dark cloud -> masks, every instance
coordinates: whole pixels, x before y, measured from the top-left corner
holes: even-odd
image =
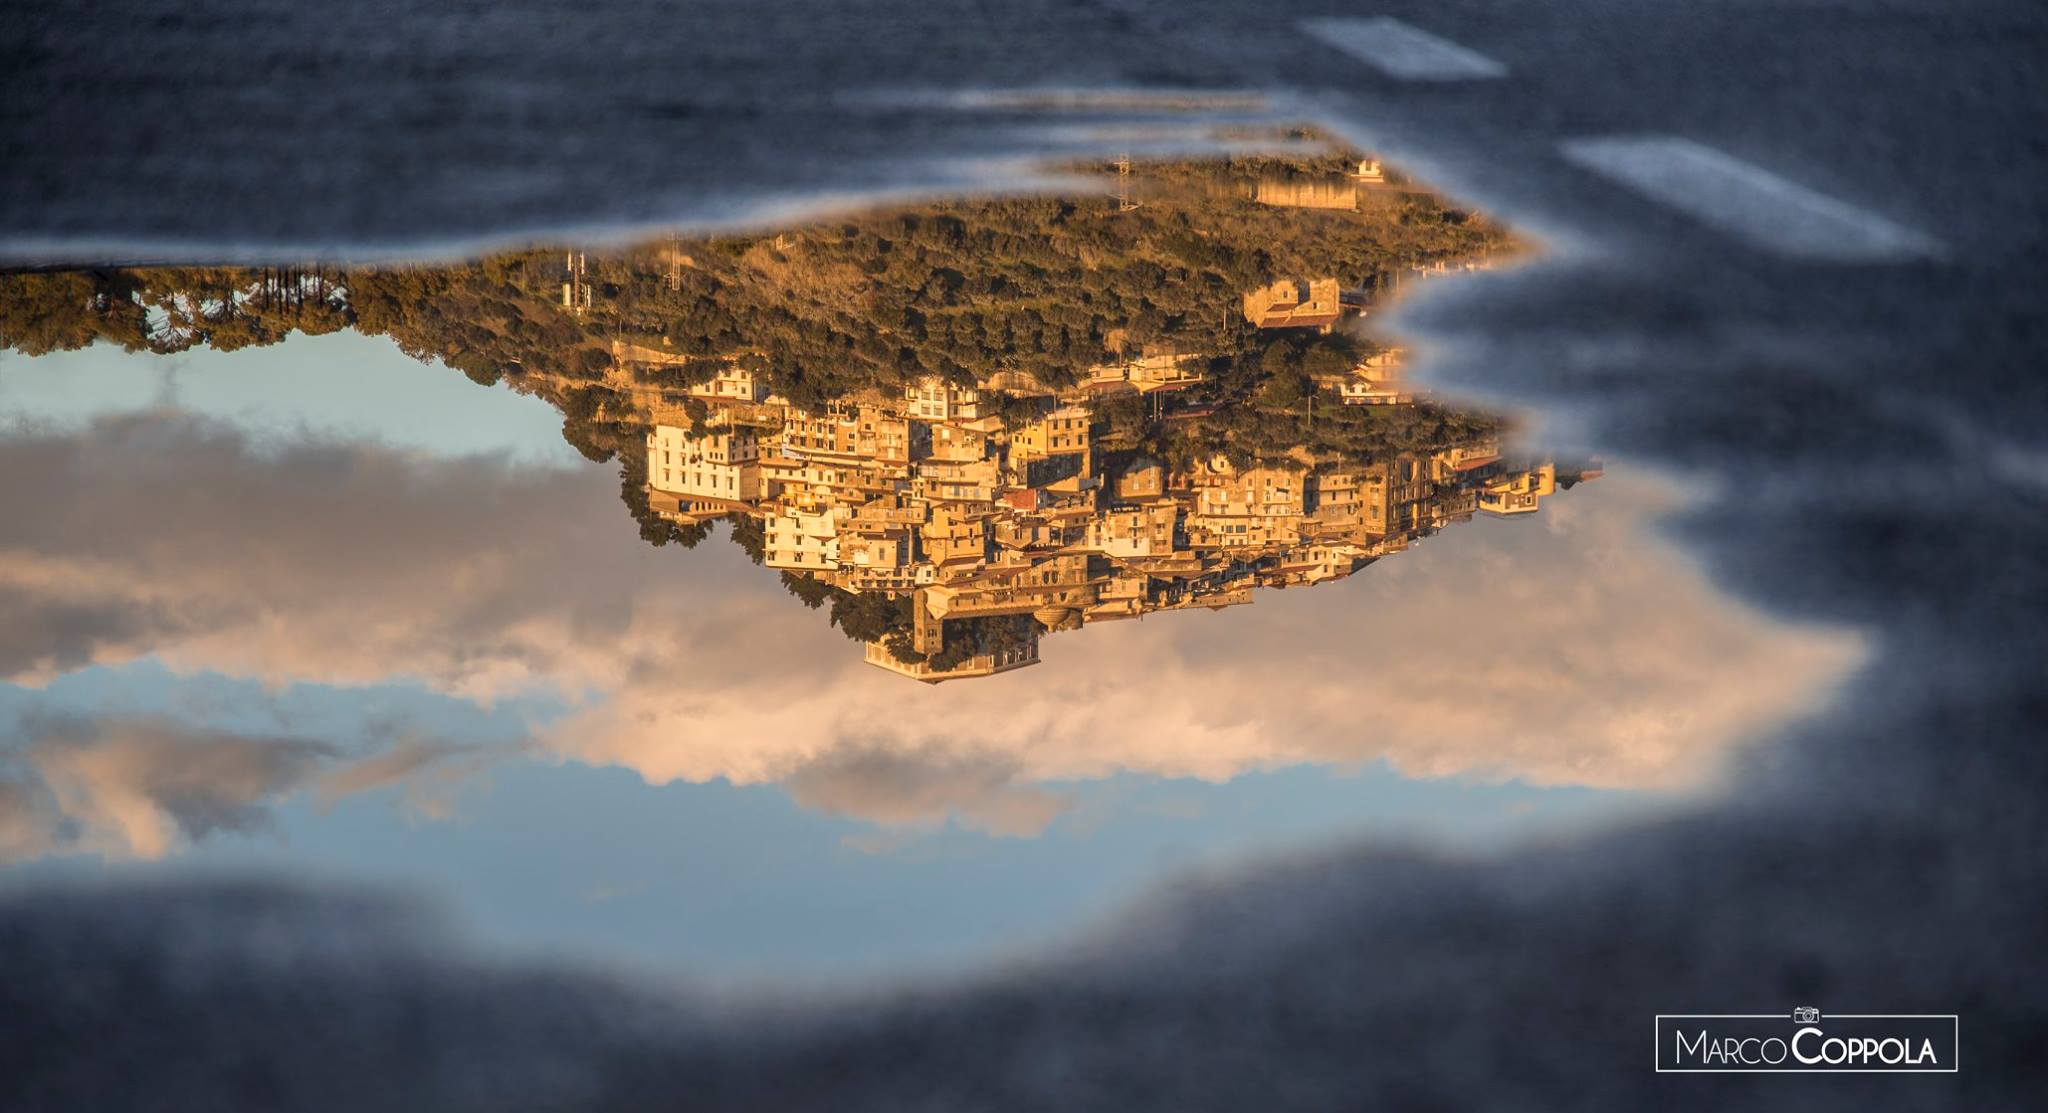
[[[102,646],[139,644],[174,627],[176,621],[160,609],[140,601],[102,598],[82,599],[53,598],[15,586],[0,584],[0,677],[23,679],[56,675],[92,664]]]
[[[385,894],[333,894],[256,884],[157,884],[132,883],[117,900],[106,889],[58,888],[7,896],[0,922],[6,981],[0,988],[0,1105],[12,1110],[180,1108],[359,1109],[416,1110],[582,1108],[601,1094],[603,1059],[614,1047],[631,1046],[647,1008],[619,986],[582,976],[451,962],[442,926],[416,904]],[[186,1012],[201,997],[211,1002],[203,1011]]]
[[[80,850],[110,856],[160,857],[180,843],[223,832],[250,832],[269,828],[271,803],[300,788],[336,749],[314,741],[200,729],[153,716],[88,718],[30,714],[0,741],[0,768],[10,775],[0,788],[0,853],[11,859]]]
[[[295,794],[312,790],[324,803],[394,785],[402,786],[415,808],[435,815],[446,811],[448,795],[503,753],[502,748],[456,745],[429,739],[375,736],[353,747],[286,735],[260,735],[192,725],[161,716],[48,714],[32,707],[0,733],[0,863],[58,854],[89,853],[108,858],[159,858],[193,842],[224,833],[260,833],[273,827],[273,806]]]
[[[0,667],[17,679],[38,680],[55,671],[153,653],[266,677],[382,678],[392,661],[410,661],[450,682],[547,653],[512,639],[477,662],[476,644],[538,616],[554,621],[600,621],[617,599],[609,591],[575,591],[584,538],[633,532],[617,504],[616,479],[597,471],[524,468],[493,457],[432,461],[376,445],[306,442],[265,451],[231,428],[176,412],[155,411],[103,418],[78,433],[29,433],[0,440],[0,603],[11,619],[0,638]],[[547,539],[508,568],[498,542]],[[529,575],[546,575],[565,589],[543,595],[531,591]],[[396,619],[422,609],[436,620],[417,628]]]

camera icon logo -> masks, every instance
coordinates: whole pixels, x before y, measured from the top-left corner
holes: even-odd
[[[1807,1006],[1801,1006],[1794,1009],[1792,1013],[1792,1018],[1795,1023],[1802,1024],[1813,1024],[1819,1022],[1821,1014],[1817,1007]]]

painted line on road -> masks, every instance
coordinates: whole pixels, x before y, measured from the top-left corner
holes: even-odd
[[[1407,81],[1457,81],[1505,78],[1508,68],[1490,57],[1391,17],[1372,18],[1317,18],[1301,20],[1296,26],[1306,34],[1372,66],[1391,78]]]
[[[1650,135],[1585,138],[1562,141],[1559,149],[1569,161],[1764,250],[1791,257],[1843,262],[1885,262],[1942,255],[1940,242],[1853,205],[1802,186],[1717,149],[1679,136]]]

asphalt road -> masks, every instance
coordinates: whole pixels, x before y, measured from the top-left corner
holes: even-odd
[[[393,250],[674,216],[728,220],[826,191],[946,186],[987,172],[982,160],[1079,148],[1072,114],[961,107],[959,91],[1077,84],[1262,91],[1550,243],[1536,266],[1428,288],[1400,316],[1443,383],[1543,407],[1555,437],[1702,479],[1721,495],[1674,524],[1722,583],[1777,610],[1869,629],[1882,652],[1835,712],[1762,748],[1723,803],[1624,834],[1477,864],[1363,847],[1154,899],[1119,935],[1047,964],[842,1007],[747,1008],[676,999],[581,973],[480,967],[409,923],[336,896],[262,887],[75,894],[0,910],[0,1104],[27,1110],[259,1099],[270,1108],[1573,1108],[2005,1109],[2039,1103],[2048,995],[2042,964],[2048,560],[2048,275],[2042,184],[2048,175],[2048,12],[2033,4],[1459,0],[1285,7],[1191,0],[1169,5],[616,5],[583,11],[507,3],[425,17],[371,5],[313,15],[282,4],[197,5],[207,18],[163,16],[134,0],[93,24],[37,3],[13,18],[40,38],[0,60],[0,243],[43,250],[211,255],[307,248]],[[1962,1072],[1914,1078],[1661,1077],[1645,1061],[1654,1012],[1776,1010],[1811,1000],[1830,1008],[1963,1014]],[[286,957],[245,962],[252,932]]]

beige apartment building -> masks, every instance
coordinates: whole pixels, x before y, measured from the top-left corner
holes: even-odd
[[[911,483],[911,491],[915,496],[938,502],[993,503],[1001,494],[1003,487],[1003,468],[997,460],[990,458],[970,461],[928,460]]]
[[[1037,420],[1020,426],[1009,433],[1009,452],[1013,460],[1024,461],[1059,455],[1085,455],[1090,451],[1092,414],[1086,406],[1068,405],[1051,411]]]
[[[1555,465],[1546,463],[1533,468],[1511,472],[1495,479],[1476,495],[1476,508],[1494,516],[1508,516],[1532,513],[1538,510],[1541,499],[1555,493],[1557,486]]]
[[[1303,282],[1284,280],[1243,295],[1242,308],[1248,322],[1260,329],[1312,327],[1328,332],[1343,315],[1342,295],[1338,279],[1328,278]]]
[[[1178,504],[1167,502],[1147,506],[1105,511],[1089,518],[1086,543],[1088,548],[1113,558],[1125,560],[1163,555],[1175,552],[1180,511]]]
[[[983,427],[982,422],[955,422],[929,426],[930,459],[952,463],[963,463],[983,460],[993,454],[1001,429],[999,422],[994,430]]]

